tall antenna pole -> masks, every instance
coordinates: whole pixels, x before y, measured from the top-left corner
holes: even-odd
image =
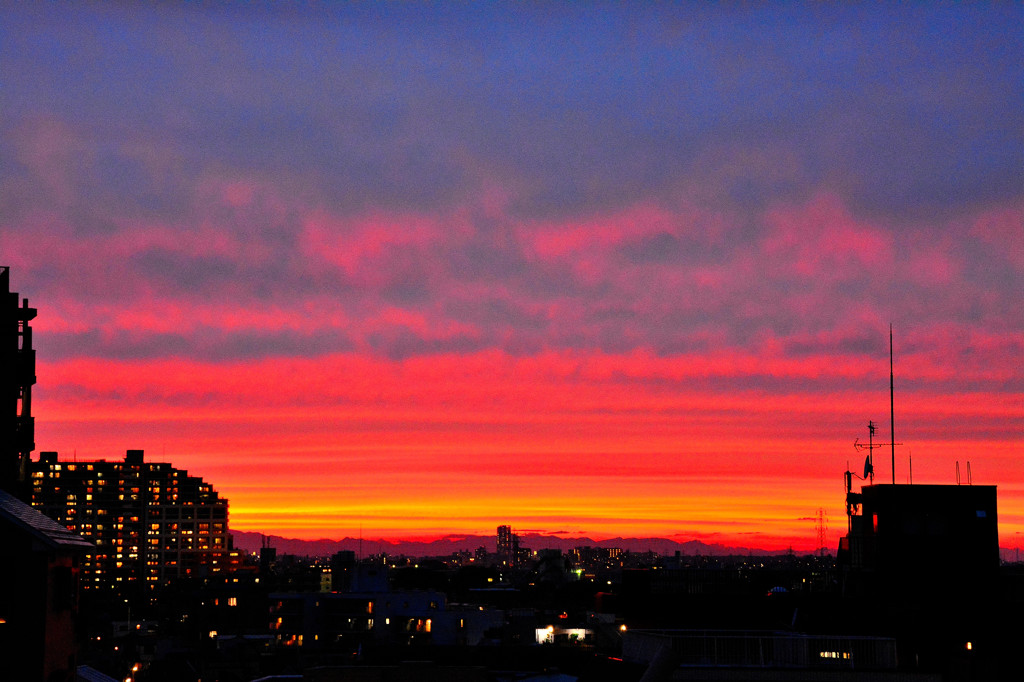
[[[890,322],[890,403],[890,416],[891,438],[891,455],[892,477],[892,483],[895,484],[895,446],[894,421],[894,385],[893,362],[893,346],[892,325]]]

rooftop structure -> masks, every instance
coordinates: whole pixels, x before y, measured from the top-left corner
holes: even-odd
[[[8,493],[0,490],[0,520],[25,533],[34,551],[55,551],[59,550],[88,551],[94,547],[93,543],[79,534],[56,522],[32,507],[21,502]]]
[[[927,670],[954,664],[996,666],[995,652],[1008,650],[995,614],[1001,604],[996,486],[896,484],[864,485],[859,493],[848,492],[849,532],[840,542],[838,558],[843,593],[847,598],[848,622],[896,637],[903,660],[912,660]],[[998,679],[993,669],[968,679]]]
[[[996,570],[999,565],[996,486],[875,484],[864,486],[860,493],[851,493],[848,499],[862,511],[851,515],[850,532],[841,545],[850,567],[886,573],[901,572],[917,573],[925,567],[958,575]]]
[[[843,635],[821,635],[791,632],[734,630],[630,630],[623,634],[623,659],[650,664],[660,657],[671,661],[669,670],[683,665],[690,673],[687,679],[851,679],[843,674],[860,671],[859,679],[878,679],[866,676],[867,671],[895,671],[897,664],[896,642],[892,638]],[[785,676],[759,674],[759,669],[787,671]],[[699,673],[700,669],[721,669],[721,674],[704,676]],[[744,671],[740,674],[729,675],[726,671],[731,669]]]

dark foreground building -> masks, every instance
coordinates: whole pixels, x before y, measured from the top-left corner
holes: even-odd
[[[35,368],[35,352],[32,345],[32,330],[29,322],[36,317],[37,311],[29,307],[27,298],[21,302],[18,293],[10,291],[9,267],[0,265],[0,488],[23,500],[27,500],[28,490],[27,483],[30,454],[34,448],[34,423],[31,410],[31,388],[36,383]]]
[[[48,682],[63,682],[73,680],[76,665],[79,569],[85,553],[92,549],[92,544],[9,494],[0,490],[0,659],[3,671],[0,677],[10,680],[40,680]]]
[[[1004,672],[1019,633],[1001,625],[1000,611],[1014,590],[1000,571],[996,486],[879,484],[863,486],[860,493],[848,492],[849,531],[841,541],[838,557],[844,598],[850,607],[851,620],[876,633],[895,636],[901,663],[943,672],[944,679],[994,679]]]
[[[848,535],[841,540],[839,560],[846,569],[852,588],[877,592],[917,593],[956,586],[956,591],[973,592],[993,580],[999,568],[999,558],[996,487],[967,485],[900,485],[881,484],[864,486],[860,493],[849,493],[848,500],[853,512],[860,506],[860,513],[851,513]]]

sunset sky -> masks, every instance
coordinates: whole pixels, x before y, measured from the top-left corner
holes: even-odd
[[[869,418],[889,441],[889,324],[895,331],[896,482],[928,483],[952,483],[969,460],[974,483],[998,485],[1001,545],[1024,543],[1024,4],[767,4],[760,6],[509,3],[282,3],[5,3],[0,12],[0,265],[11,265],[11,285],[36,307],[37,384],[34,395],[37,450],[58,450],[62,459],[120,459],[130,447],[201,476],[230,500],[231,528],[305,538],[405,538],[492,532],[502,522],[524,532],[693,539],[764,548],[815,548],[817,509],[829,516],[829,547],[845,529],[843,471],[861,468]],[[888,450],[875,461],[880,483],[891,480]]]

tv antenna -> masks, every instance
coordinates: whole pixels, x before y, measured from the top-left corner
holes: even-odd
[[[869,438],[868,443],[862,443],[856,438],[854,442],[854,447],[859,450],[866,450],[868,454],[865,461],[864,472],[861,480],[868,480],[873,483],[874,470],[873,463],[873,450],[875,449],[893,445],[892,443],[877,443],[873,441],[877,430],[877,425],[872,419],[868,421]],[[897,443],[894,445],[902,445],[902,443]]]
[[[892,324],[890,323],[889,335],[890,347],[890,400],[891,456],[892,478],[892,483],[895,484],[895,449],[894,420],[894,383],[893,360],[893,343]]]

